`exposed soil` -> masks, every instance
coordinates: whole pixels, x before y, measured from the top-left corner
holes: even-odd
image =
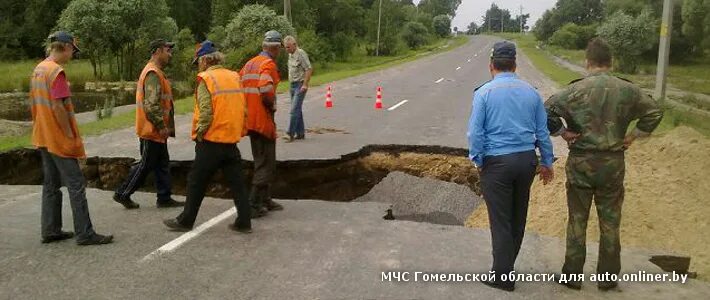
[[[623,246],[627,246],[658,250],[659,254],[673,253],[692,257],[690,271],[697,271],[699,278],[710,281],[710,253],[706,250],[710,242],[710,144],[710,140],[692,129],[685,127],[679,127],[669,132],[643,140],[637,141],[626,154],[626,193],[622,216],[621,237]],[[533,183],[527,229],[544,235],[565,238],[567,215],[564,166],[567,160],[563,158],[555,163],[556,178],[550,186],[543,186],[539,179]],[[489,227],[485,206],[480,206],[468,219],[466,226],[481,228]],[[599,232],[596,212],[592,209],[588,230],[588,240],[599,241]]]
[[[357,152],[345,155],[340,159],[284,161],[277,162],[276,178],[272,191],[272,197],[283,199],[313,199],[335,201],[350,201],[365,194],[391,172],[399,171],[415,176],[432,178],[464,185],[478,194],[478,176],[467,159],[465,149],[431,146],[375,145],[365,147]],[[41,160],[37,151],[30,149],[22,149],[0,154],[0,163],[3,167],[0,177],[0,184],[25,184],[36,185],[41,184]],[[127,175],[130,167],[136,161],[131,158],[114,158],[92,157],[80,162],[89,186],[107,190],[114,190]],[[174,194],[185,194],[186,181],[192,161],[172,161],[171,169]],[[231,196],[223,177],[219,172],[208,188],[207,195],[211,197],[227,198]],[[245,160],[243,164],[246,183],[251,180],[253,163]],[[152,191],[152,184],[146,184],[143,191]],[[150,176],[145,182],[153,182]]]

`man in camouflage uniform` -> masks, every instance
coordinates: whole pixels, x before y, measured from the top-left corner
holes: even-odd
[[[612,59],[609,45],[603,40],[598,38],[590,41],[586,53],[588,77],[574,81],[563,91],[555,95],[547,102],[548,126],[552,135],[561,135],[568,142],[570,151],[566,166],[568,211],[567,244],[563,274],[582,274],[586,255],[586,231],[591,203],[594,198],[600,225],[600,241],[597,274],[618,274],[620,270],[620,243],[619,230],[624,192],[623,184],[625,171],[624,152],[636,138],[648,136],[661,121],[663,114],[657,103],[634,84],[610,74]],[[601,290],[608,290],[616,287],[618,282],[600,281],[597,286]],[[581,282],[564,282],[568,288],[581,289]],[[635,130],[627,134],[629,124],[638,119]],[[565,120],[567,127],[563,125],[561,119]]]

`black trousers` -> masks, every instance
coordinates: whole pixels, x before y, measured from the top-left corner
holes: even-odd
[[[221,169],[233,195],[234,204],[237,209],[237,218],[235,223],[241,228],[251,228],[251,213],[243,177],[241,162],[241,156],[236,144],[223,144],[205,141],[201,142],[197,142],[195,148],[195,158],[188,177],[187,195],[186,204],[182,213],[177,217],[177,221],[183,225],[192,227],[194,223],[204,197],[207,186],[218,169]]]
[[[525,229],[529,198],[530,188],[535,175],[536,167],[538,163],[537,157],[534,151],[530,151],[506,155],[485,157],[481,174],[481,183],[484,197],[487,207],[491,230],[493,262],[491,270],[496,272],[496,280],[504,273],[507,274],[512,271],[523,240]]]
[[[144,139],[140,139],[140,144],[141,160],[132,166],[126,179],[115,192],[120,199],[125,199],[131,196],[136,190],[142,186],[148,174],[153,171],[155,179],[155,185],[157,192],[157,202],[171,201],[171,183],[170,168],[169,164],[170,160],[167,144]]]

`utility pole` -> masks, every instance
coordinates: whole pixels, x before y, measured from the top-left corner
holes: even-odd
[[[669,62],[670,47],[671,39],[673,11],[673,0],[665,0],[664,2],[663,17],[660,32],[660,40],[656,79],[656,87],[654,95],[657,101],[664,103],[666,94],[667,74]]]
[[[503,15],[504,17],[504,13],[503,9],[500,9],[501,13],[501,27],[500,31],[502,34],[504,27],[504,20]]]
[[[491,33],[491,18],[490,14],[492,14],[492,10],[491,13],[490,12],[487,16],[488,32]]]
[[[292,20],[291,9],[291,0],[284,0],[284,16],[293,24]]]
[[[520,9],[520,33],[522,34],[524,30],[523,25],[523,7],[521,4]]]
[[[376,52],[376,56],[379,56],[380,35],[381,22],[382,0],[380,0],[379,3],[378,21],[377,38]]]

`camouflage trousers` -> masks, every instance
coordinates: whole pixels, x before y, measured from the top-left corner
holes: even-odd
[[[586,255],[586,231],[592,200],[594,200],[599,220],[600,232],[600,241],[598,257],[597,274],[605,273],[618,274],[620,270],[620,236],[619,232],[622,207],[624,196],[624,183],[625,165],[623,152],[592,152],[588,153],[570,153],[566,167],[567,183],[566,183],[568,207],[568,222],[566,240],[566,249],[565,262],[561,273],[570,274],[582,274]]]

